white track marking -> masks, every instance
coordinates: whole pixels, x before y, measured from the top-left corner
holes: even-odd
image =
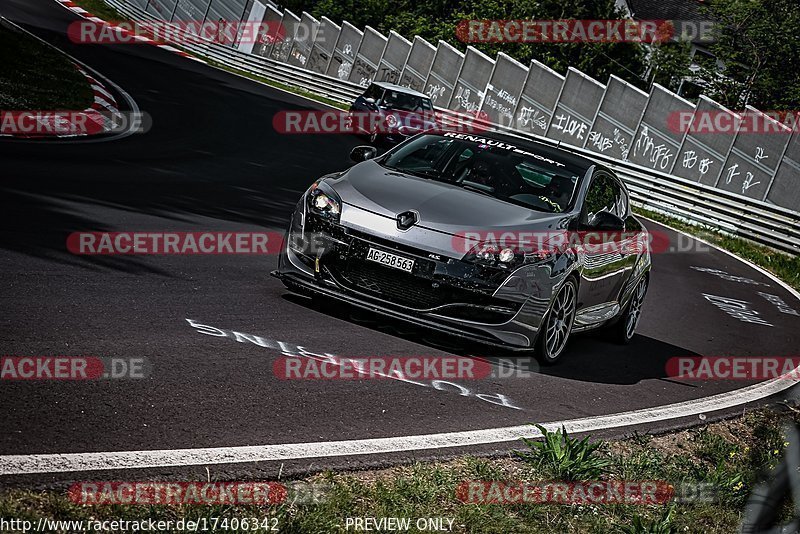
[[[684,231],[676,229],[658,221],[637,213],[635,217],[643,218],[670,229],[671,230],[689,237],[694,240],[700,242],[725,254],[745,264],[774,281],[794,296],[800,300],[800,293],[784,281],[778,278],[772,273],[754,263],[731,252],[698,237],[692,235]]]
[[[481,445],[515,441],[522,437],[534,438],[542,436],[538,429],[529,424],[511,427],[410,436],[324,442],[190,449],[0,456],[0,475],[133,469],[241,463],[265,461],[284,461],[296,459],[377,454]],[[794,380],[778,378],[730,392],[705,398],[658,407],[592,417],[546,423],[545,428],[553,430],[564,426],[569,433],[594,431],[680,418],[733,407],[780,393],[794,384]]]

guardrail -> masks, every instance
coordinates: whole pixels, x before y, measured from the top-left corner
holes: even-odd
[[[603,163],[614,170],[628,184],[634,205],[679,218],[691,223],[709,226],[730,234],[794,254],[800,253],[800,214],[791,210],[650,169],[561,142],[561,147]],[[224,67],[233,69],[316,94],[334,101],[350,104],[365,89],[360,85],[310,71],[271,59],[240,51],[230,47],[208,41],[203,42],[196,35],[190,34],[196,43],[173,44],[186,51]],[[163,21],[122,0],[104,0],[127,18],[137,20],[163,23]],[[483,122],[485,128],[556,146],[556,142],[548,138]],[[436,108],[446,116],[455,116],[455,112],[447,109]],[[184,31],[176,28],[177,35]]]

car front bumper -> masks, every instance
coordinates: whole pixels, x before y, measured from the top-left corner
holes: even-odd
[[[326,241],[313,256],[296,246],[299,225],[294,225],[287,234],[286,245],[280,255],[277,270],[272,273],[292,290],[326,296],[390,317],[485,344],[512,349],[529,349],[534,346],[539,325],[550,303],[553,289],[564,276],[553,272],[552,266],[530,265],[515,271],[492,277],[484,274],[475,265],[410,247],[346,227],[326,222],[323,229],[313,228],[314,236],[323,235]],[[367,261],[365,257],[368,248],[376,248],[415,260],[415,266],[411,273]],[[300,208],[294,217],[304,217]],[[303,231],[311,232],[307,223]]]

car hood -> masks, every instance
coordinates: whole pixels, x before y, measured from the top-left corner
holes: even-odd
[[[416,211],[420,217],[417,226],[453,235],[475,230],[498,232],[504,230],[535,229],[540,230],[561,228],[566,214],[553,214],[541,212],[502,201],[483,194],[433,180],[386,169],[372,159],[356,165],[338,177],[328,181],[345,203],[373,213],[393,219],[400,213],[411,210]]]

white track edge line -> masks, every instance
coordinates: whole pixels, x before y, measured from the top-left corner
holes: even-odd
[[[244,463],[264,461],[281,461],[308,458],[379,454],[491,444],[518,440],[522,437],[536,438],[541,436],[539,430],[529,424],[510,427],[421,435],[322,442],[210,448],[29,455],[14,455],[0,456],[0,475],[15,475],[41,473],[72,472]],[[777,378],[730,392],[680,403],[613,414],[546,423],[544,428],[555,429],[564,426],[568,432],[575,433],[629,426],[691,416],[737,406],[779,393],[795,384],[791,378]]]

